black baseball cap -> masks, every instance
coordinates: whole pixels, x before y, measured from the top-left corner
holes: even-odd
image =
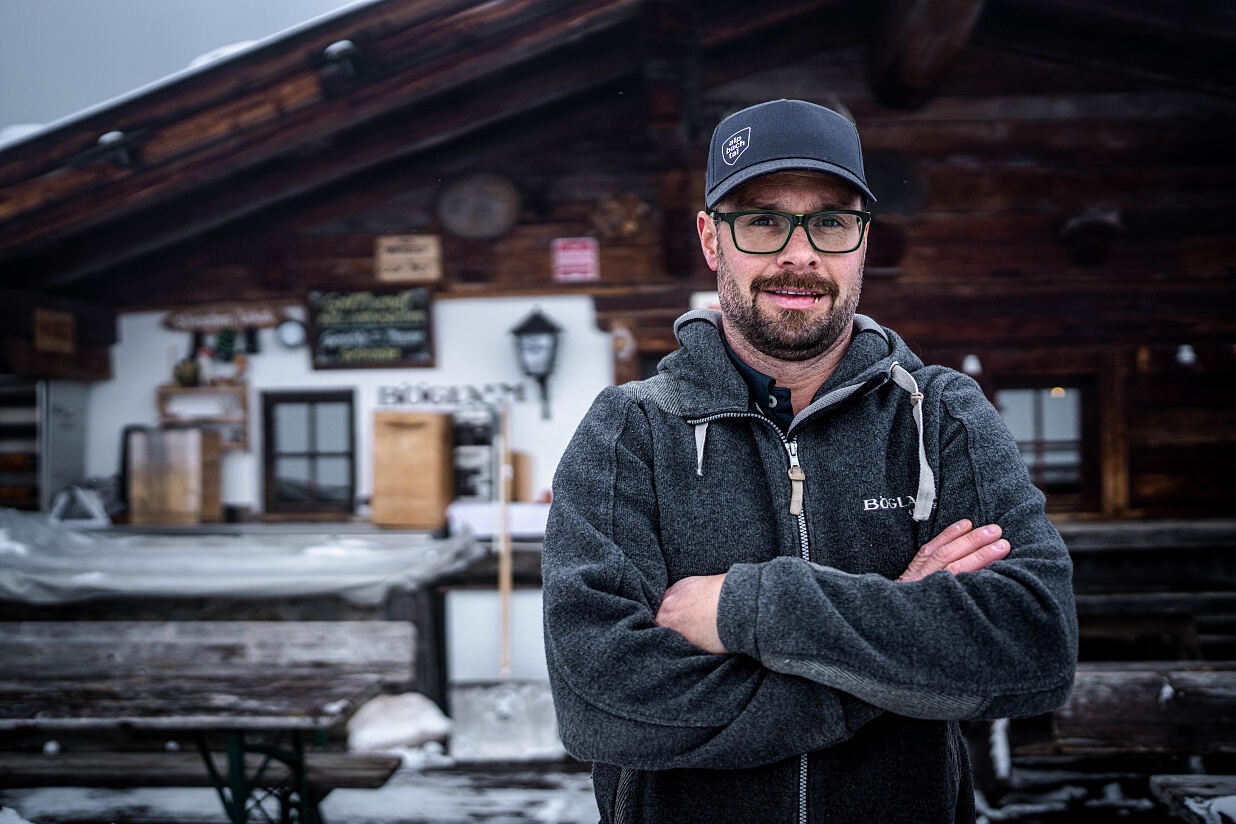
[[[731,191],[753,178],[779,171],[798,170],[820,171],[835,175],[854,185],[873,203],[876,199],[866,182],[861,147],[857,130],[847,118],[831,109],[804,101],[780,99],[755,105],[739,111],[723,119],[714,130],[710,144],[705,186],[705,207],[710,210]]]

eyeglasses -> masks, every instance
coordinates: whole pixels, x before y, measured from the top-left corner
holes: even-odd
[[[729,223],[733,243],[739,251],[750,254],[772,254],[781,251],[787,244],[796,226],[803,226],[813,249],[824,254],[840,254],[854,251],[861,245],[866,227],[871,218],[871,212],[854,210],[829,210],[803,214],[794,214],[769,210],[746,210],[731,212],[710,212],[712,219]]]

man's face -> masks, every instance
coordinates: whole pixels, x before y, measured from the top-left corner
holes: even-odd
[[[843,254],[824,254],[813,249],[802,227],[796,227],[784,249],[774,254],[747,254],[736,249],[728,226],[701,212],[696,220],[705,259],[718,276],[718,290],[727,336],[738,335],[758,351],[777,360],[796,361],[811,359],[827,351],[849,331],[859,301],[867,237],[857,250]],[[783,172],[757,178],[731,193],[715,210],[721,212],[755,209],[769,209],[798,214],[831,209],[861,209],[861,199],[852,187],[832,175],[810,172]]]

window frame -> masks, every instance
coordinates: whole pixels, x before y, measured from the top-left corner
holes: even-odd
[[[353,389],[336,390],[262,391],[263,451],[264,480],[263,487],[264,513],[274,516],[300,515],[325,517],[334,516],[341,520],[351,517],[355,510],[357,490],[357,448],[355,394]],[[347,457],[349,461],[346,505],[321,500],[287,501],[278,499],[275,466],[278,458],[287,455],[303,456],[310,458],[310,487],[315,489],[317,480],[316,461],[319,457]],[[309,449],[304,452],[281,452],[276,449],[277,439],[275,417],[275,410],[280,404],[304,403],[310,405]],[[348,411],[347,451],[320,451],[315,448],[314,406],[326,403],[345,403]]]
[[[991,382],[990,399],[1003,419],[1003,414],[997,401],[998,392],[1012,390],[1033,390],[1049,392],[1054,386],[1080,392],[1079,413],[1079,483],[1075,492],[1048,491],[1036,476],[1034,469],[1027,466],[1031,479],[1047,498],[1047,510],[1053,512],[1098,512],[1101,508],[1101,453],[1097,383],[1093,376],[1082,374],[1054,375],[1003,375]],[[1037,438],[1031,441],[1016,441],[1019,449],[1028,445],[1032,447],[1057,442]]]

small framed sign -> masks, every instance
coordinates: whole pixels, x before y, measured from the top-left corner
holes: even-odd
[[[350,292],[313,292],[309,294],[310,339],[312,346],[312,366],[316,369],[349,368],[429,368],[435,366],[431,328],[431,296],[428,288]]]
[[[436,235],[426,234],[422,235],[395,235],[379,236],[375,242],[375,262],[376,276],[379,281],[392,282],[436,282],[442,278],[440,237]]]
[[[571,238],[556,238],[551,241],[552,277],[555,282],[569,282],[596,281],[600,279],[599,246],[597,238],[586,236]]]

